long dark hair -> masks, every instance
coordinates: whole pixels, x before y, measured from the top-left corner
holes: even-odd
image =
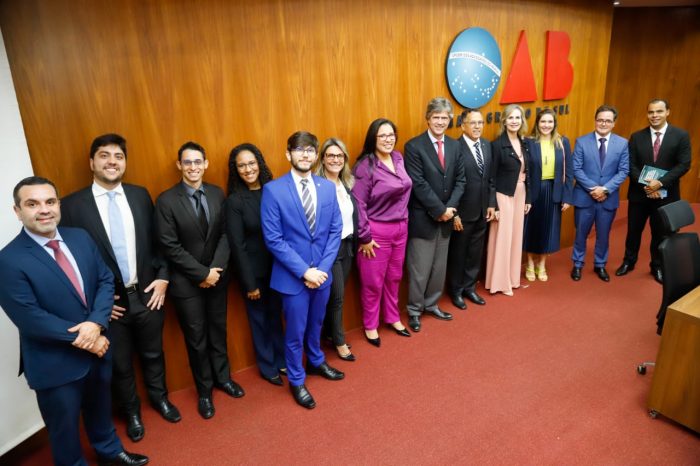
[[[261,187],[273,178],[271,173],[259,148],[251,143],[243,143],[233,148],[230,153],[228,165],[229,173],[227,187],[229,195],[233,193],[248,190],[247,184],[243,181],[238,173],[236,162],[237,155],[243,151],[250,151],[255,157],[258,165],[259,171],[258,179]]]
[[[380,118],[373,121],[370,125],[367,131],[366,136],[361,155],[358,158],[356,162],[355,167],[365,159],[369,159],[370,170],[372,169],[376,163],[376,157],[375,152],[377,144],[377,137],[379,129],[382,125],[387,124],[391,126],[398,140],[398,134],[396,126],[393,122],[385,118]]]

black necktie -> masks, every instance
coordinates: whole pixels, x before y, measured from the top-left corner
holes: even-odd
[[[198,221],[200,226],[205,234],[207,233],[208,229],[208,222],[205,210],[202,201],[203,192],[198,190],[194,192],[193,196],[195,200],[196,209]]]
[[[484,162],[480,150],[480,145],[478,141],[474,144],[476,159],[476,160],[480,175],[483,175]]]
[[[606,153],[606,149],[605,145],[606,139],[604,138],[600,138],[599,141],[600,142],[599,153],[601,168],[603,167],[605,161]]]

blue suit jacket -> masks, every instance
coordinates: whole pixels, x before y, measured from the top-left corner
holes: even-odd
[[[0,305],[19,330],[20,340],[20,374],[24,371],[30,387],[36,390],[59,386],[83,378],[97,356],[87,351],[71,346],[77,335],[66,330],[81,322],[90,321],[108,328],[114,296],[114,276],[104,262],[93,240],[83,229],[59,228],[60,234],[74,257],[83,280],[87,306],[82,301],[76,290],[51,255],[22,230],[0,253]]]
[[[573,172],[576,182],[573,195],[573,205],[577,207],[590,207],[597,203],[589,194],[592,188],[596,186],[604,186],[609,192],[607,199],[602,203],[605,210],[616,210],[619,205],[619,187],[625,180],[629,171],[629,156],[627,140],[610,132],[607,144],[605,161],[604,166],[601,167],[597,141],[595,131],[577,138],[573,155]]]
[[[313,176],[317,197],[315,234],[311,234],[296,186],[290,173],[286,173],[282,178],[264,184],[261,205],[261,217],[263,233],[266,245],[273,256],[273,265],[270,286],[279,292],[292,295],[300,293],[304,288],[303,274],[312,266],[329,274],[329,278],[320,288],[325,288],[332,283],[331,269],[337,255],[340,243],[342,228],[342,220],[336,197],[336,189],[333,183],[321,177]]]
[[[562,137],[562,148],[555,146],[555,169],[553,189],[553,202],[572,204],[573,181],[571,148],[568,138]],[[530,178],[530,187],[531,191],[530,198],[531,203],[535,204],[541,190],[542,174],[542,155],[540,142],[528,137],[525,141],[528,146],[529,152],[528,167]]]

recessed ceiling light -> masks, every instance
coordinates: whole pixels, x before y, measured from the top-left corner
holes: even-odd
[[[619,1],[614,1],[613,4],[614,6],[618,6],[622,3]]]

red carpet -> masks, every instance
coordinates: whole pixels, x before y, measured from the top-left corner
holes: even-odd
[[[148,407],[143,411],[147,437],[136,445],[126,441],[127,449],[150,455],[153,465],[309,464],[366,464],[671,465],[700,465],[700,436],[663,417],[653,420],[647,415],[646,402],[654,370],[638,376],[635,365],[644,360],[654,360],[659,343],[654,320],[661,298],[661,289],[648,272],[648,241],[646,237],[637,269],[624,278],[612,277],[610,284],[597,279],[589,262],[579,283],[570,280],[570,247],[549,259],[549,282],[524,283],[513,297],[489,296],[485,307],[470,304],[466,313],[443,303],[456,317],[452,323],[425,317],[422,331],[408,340],[381,329],[382,347],[378,349],[365,342],[361,330],[348,333],[358,362],[342,362],[329,350],[329,363],[346,372],[346,380],[333,382],[313,376],[307,384],[318,404],[311,412],[295,405],[287,387],[275,387],[262,380],[254,367],[234,375],[248,393],[238,401],[215,392],[216,417],[206,422],[197,415],[195,390],[179,391],[170,397],[182,410],[183,422],[170,426]],[[611,236],[612,248],[608,270],[612,274],[621,261],[626,228],[622,210]],[[13,463],[25,465],[49,463],[47,446]],[[117,426],[123,439],[123,425]]]

